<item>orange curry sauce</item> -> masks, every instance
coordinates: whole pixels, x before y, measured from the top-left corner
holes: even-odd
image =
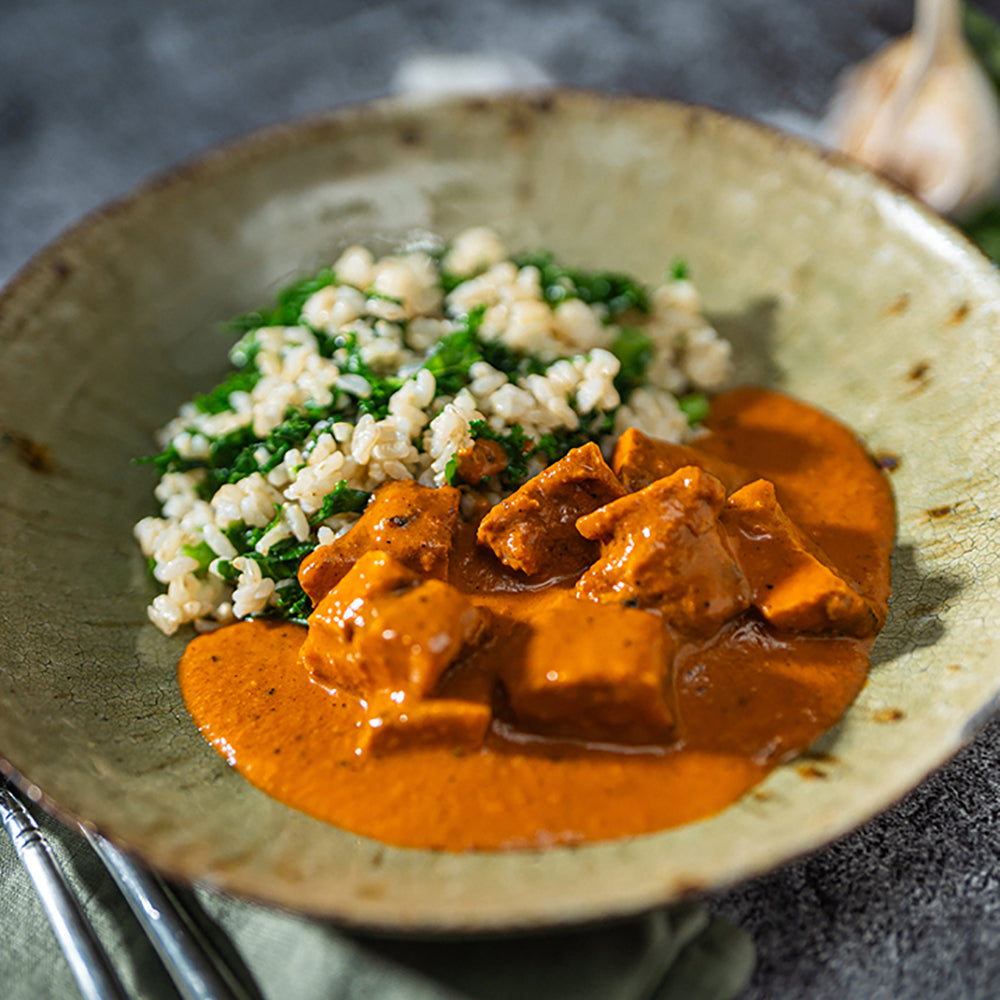
[[[444,746],[412,746],[381,754],[358,751],[358,734],[366,720],[364,700],[316,681],[298,658],[307,630],[297,626],[256,621],[237,624],[192,640],[179,664],[180,685],[191,715],[207,739],[247,780],[276,799],[339,827],[395,845],[456,851],[511,849],[604,840],[661,830],[712,815],[740,797],[776,765],[801,751],[839,719],[865,683],[873,633],[885,618],[895,509],[886,479],[849,430],[807,405],[764,389],[738,389],[715,398],[707,432],[691,445],[710,469],[730,463],[772,483],[784,513],[873,611],[874,625],[847,635],[779,629],[756,609],[743,610],[707,635],[675,637],[667,696],[675,724],[663,742],[573,740],[557,729],[526,732],[499,706],[480,746],[466,751]],[[475,527],[459,521],[447,580],[492,615],[494,634],[473,654],[466,674],[444,674],[445,694],[488,685],[523,644],[524,621],[573,596],[574,577],[542,584],[506,566],[475,540]],[[552,642],[569,663],[582,654],[579,636],[568,634]],[[561,667],[557,656],[550,677]]]

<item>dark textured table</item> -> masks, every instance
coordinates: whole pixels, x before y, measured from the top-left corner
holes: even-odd
[[[537,3],[520,0],[343,3],[336,0],[175,0],[171,3],[110,0],[0,0],[0,281],[5,281],[39,248],[81,215],[148,176],[215,143],[261,125],[394,91],[402,63],[419,55],[484,53],[501,62],[526,60],[553,82],[590,88],[684,98],[759,117],[821,114],[838,71],[909,25],[910,6],[901,0],[634,0]],[[710,900],[711,909],[748,930],[757,945],[758,967],[746,997],[818,998],[865,997],[926,998],[991,997],[1000,994],[1000,849],[996,832],[1000,802],[1000,724],[993,722],[968,750],[887,813],[821,853]]]

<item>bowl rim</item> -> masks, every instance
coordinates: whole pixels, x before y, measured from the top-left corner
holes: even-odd
[[[771,125],[704,104],[658,97],[557,87],[492,94],[447,95],[430,98],[386,97],[337,105],[326,110],[257,127],[210,145],[152,174],[120,195],[91,208],[31,255],[0,288],[0,324],[11,301],[53,267],[58,271],[65,249],[101,226],[131,212],[140,203],[268,156],[273,152],[362,123],[401,113],[418,115],[430,108],[557,110],[561,102],[579,107],[663,107],[697,116],[704,115],[726,121],[732,127],[759,134],[776,149],[790,147],[839,171],[861,177],[901,198],[966,254],[976,257],[1000,277],[1000,270],[963,231],[892,180],[874,173],[845,154]],[[219,888],[229,896],[291,914],[329,920],[361,930],[422,936],[486,936],[518,930],[587,925],[646,912],[664,905],[720,891],[788,864],[838,841],[894,805],[916,785],[910,783],[904,788],[894,788],[889,799],[860,817],[835,824],[814,841],[760,868],[733,871],[710,886],[694,886],[670,895],[662,893],[639,904],[627,897],[596,912],[554,918],[547,913],[532,921],[521,916],[513,923],[498,922],[470,927],[427,921],[418,928],[406,920],[395,926],[383,920],[373,921],[344,912],[310,907],[298,908],[221,882]],[[100,825],[74,813],[45,792],[0,751],[0,771],[30,802],[69,827],[101,833]],[[984,703],[966,723],[958,742],[943,751],[939,760],[925,771],[920,781],[944,765],[973,740],[1000,707],[1000,693]],[[159,874],[185,885],[200,885],[199,876],[156,862],[144,849],[112,836],[107,837],[116,847]],[[529,849],[502,853],[537,855],[545,851]]]

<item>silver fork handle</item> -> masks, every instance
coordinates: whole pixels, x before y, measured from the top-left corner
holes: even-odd
[[[10,836],[17,854],[33,883],[61,949],[66,957],[72,973],[85,1000],[127,1000],[127,996],[110,963],[71,891],[57,862],[34,819],[8,787],[5,781],[0,777],[0,820]]]
[[[134,863],[101,836],[82,827],[82,831],[110,873],[161,959],[183,1000],[249,1000],[249,994],[221,960],[213,961],[196,940],[177,908],[154,875]]]

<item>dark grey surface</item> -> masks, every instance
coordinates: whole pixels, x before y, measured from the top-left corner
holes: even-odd
[[[692,99],[753,116],[785,111],[819,115],[839,71],[909,24],[909,5],[901,0],[686,0],[549,3],[441,0],[353,4],[315,0],[177,0],[173,3],[90,0],[0,0],[0,282],[77,217],[177,161],[256,126],[391,92],[399,61],[418,54],[483,52],[530,59],[559,84]],[[996,828],[1000,806],[1000,724],[994,722],[966,752],[888,813],[820,854],[712,900],[711,907],[748,930],[756,940],[759,966],[747,997],[815,998],[866,997],[925,998],[991,997],[1000,994],[1000,906]]]
[[[818,114],[838,70],[908,24],[906,0],[636,0],[533,3],[528,0],[419,0],[376,3],[310,0],[131,0],[0,0],[0,280],[81,213],[128,189],[143,178],[218,141],[260,125],[387,93],[400,60],[426,52],[479,52],[527,57],[559,82],[577,86],[683,98],[753,114],[784,106]]]
[[[711,908],[751,933],[757,948],[758,966],[747,998],[936,998],[991,998],[1000,995],[1000,846],[996,832],[1000,823],[1000,722],[994,721],[966,751],[895,807],[839,843],[784,870],[765,876],[712,901]]]

